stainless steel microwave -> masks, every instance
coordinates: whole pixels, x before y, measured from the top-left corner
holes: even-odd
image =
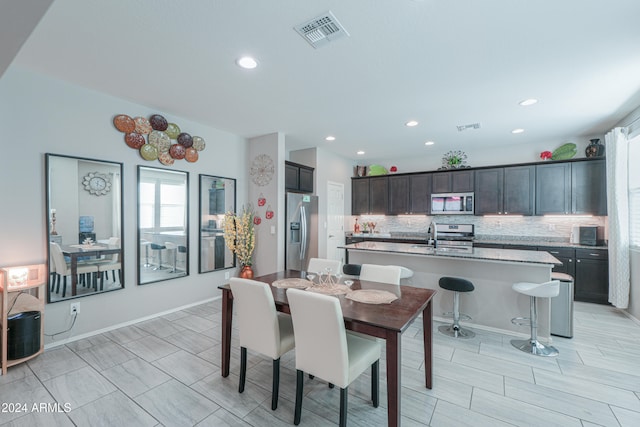
[[[431,215],[439,215],[474,214],[474,192],[470,192],[466,193],[447,193],[431,194]]]

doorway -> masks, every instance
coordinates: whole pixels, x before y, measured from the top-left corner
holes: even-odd
[[[342,183],[327,181],[327,193],[328,197],[327,206],[327,259],[333,259],[340,260],[344,263],[345,252],[337,247],[344,245],[344,184]]]

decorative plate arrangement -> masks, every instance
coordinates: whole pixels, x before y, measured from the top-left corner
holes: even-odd
[[[445,154],[442,159],[442,167],[438,170],[451,169],[469,168],[470,166],[466,164],[467,156],[463,151],[458,150],[454,151],[450,151]]]
[[[148,118],[140,117],[132,118],[124,113],[114,116],[113,122],[116,129],[125,134],[124,139],[128,146],[139,151],[142,158],[149,161],[159,160],[163,165],[170,166],[177,160],[184,159],[188,162],[196,162],[199,158],[199,152],[204,150],[206,146],[204,139],[198,136],[194,136],[182,131],[177,124],[168,122],[162,115],[154,114]]]

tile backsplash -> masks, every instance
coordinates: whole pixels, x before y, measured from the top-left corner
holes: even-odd
[[[375,231],[381,233],[426,233],[432,220],[438,223],[447,223],[474,224],[477,238],[499,238],[520,240],[530,238],[538,240],[561,241],[569,241],[573,225],[592,225],[605,226],[605,240],[608,236],[606,229],[607,217],[603,216],[586,217],[582,216],[527,216],[523,217],[501,216],[448,215],[428,216],[374,216],[362,215],[351,217],[350,227],[348,231],[353,231],[354,221],[357,217],[360,223],[372,221],[376,223]]]

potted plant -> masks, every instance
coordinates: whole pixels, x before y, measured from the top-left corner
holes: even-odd
[[[254,215],[253,211],[243,207],[242,213],[238,215],[233,212],[229,212],[225,213],[224,233],[225,244],[236,257],[241,266],[240,277],[247,278],[253,278],[252,261],[252,256],[255,246]]]

